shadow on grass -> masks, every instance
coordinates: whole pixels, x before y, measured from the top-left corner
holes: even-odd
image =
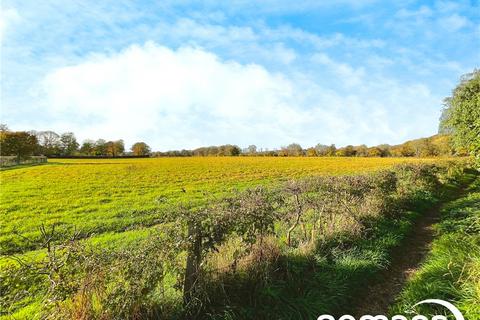
[[[94,162],[51,162],[51,164],[66,166],[74,166],[93,165],[113,165],[111,164],[117,165],[121,164],[122,165],[136,165],[139,163],[131,162],[111,162],[111,158],[109,162],[103,162],[103,160],[108,160],[106,159],[98,159],[102,161]],[[82,160],[80,159],[73,159],[76,160]]]
[[[208,301],[203,304],[200,319],[315,319],[322,314],[339,315],[350,309],[349,303],[368,283],[376,273],[388,266],[390,250],[398,245],[411,228],[411,222],[418,214],[409,213],[397,218],[382,218],[370,221],[371,228],[367,236],[355,237],[345,235],[320,243],[313,253],[307,255],[301,254],[283,254],[276,260],[270,263],[263,261],[250,265],[246,270],[218,274],[206,280],[205,288]]]
[[[108,161],[110,162],[79,162],[75,163],[55,162],[38,163],[32,164],[23,164],[6,167],[0,167],[0,171],[7,171],[19,169],[23,169],[32,167],[43,166],[73,166],[96,165],[120,165],[118,164],[125,165],[136,165],[136,163],[130,162],[114,162]]]
[[[438,224],[436,229],[440,236],[434,241],[428,257],[414,277],[409,281],[399,297],[396,304],[390,310],[392,314],[411,310],[411,306],[417,302],[432,297],[452,302],[463,314],[466,319],[477,319],[480,312],[480,299],[477,288],[480,280],[480,180],[478,177],[469,194],[446,205],[442,211],[442,221]],[[417,308],[416,312],[424,315],[445,314],[445,310],[436,308],[432,305],[422,305]]]
[[[7,171],[19,169],[34,167],[51,165],[55,165],[52,163],[44,162],[46,163],[41,163],[25,164],[21,164],[12,166],[4,167],[0,167],[0,171]]]

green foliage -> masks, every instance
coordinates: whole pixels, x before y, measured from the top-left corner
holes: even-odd
[[[226,144],[228,145],[213,146],[207,147],[203,147],[192,150],[171,151],[163,152],[157,152],[153,154],[160,156],[237,156],[241,154],[241,150],[238,146],[234,145]]]
[[[453,148],[450,135],[446,134],[439,134],[426,138],[422,138],[408,141],[400,145],[393,146],[389,149],[389,153],[393,156],[402,157],[426,157],[445,156],[449,156],[453,155]]]
[[[293,143],[284,148],[282,148],[282,151],[288,156],[302,156],[303,154],[303,150],[301,146],[297,143]]]
[[[123,154],[125,150],[124,144],[123,140],[117,140],[115,141],[110,141],[106,142],[105,147],[105,155],[113,157],[115,157]]]
[[[68,132],[61,135],[60,140],[60,146],[61,154],[64,155],[68,155],[66,156],[72,155],[76,152],[79,146],[79,145],[73,133],[72,132]]]
[[[149,155],[151,151],[150,147],[145,143],[143,142],[137,142],[132,145],[131,150],[135,156],[140,156]]]
[[[392,309],[392,314],[404,313],[410,310],[411,306],[419,301],[433,297],[453,302],[461,311],[466,319],[476,319],[480,313],[480,187],[480,179],[477,178],[476,182],[472,186],[468,195],[449,204],[442,212],[442,221],[435,227],[440,236],[433,244],[432,250],[426,261],[415,275],[407,284],[396,304]],[[424,315],[437,314],[443,310],[432,310],[430,305],[423,305],[417,312]]]
[[[473,72],[463,76],[460,82],[452,92],[452,96],[445,99],[445,107],[441,118],[440,131],[451,133],[453,138],[453,142],[457,152],[462,153],[463,149],[480,160],[480,70],[474,70]]]
[[[174,235],[182,233],[176,225],[162,228],[169,235],[153,233],[144,239],[136,241],[135,245],[112,249],[92,246],[75,238],[77,234],[66,234],[55,236],[65,239],[61,242],[52,242],[55,229],[43,232],[45,254],[33,256],[12,256],[3,262],[0,277],[3,296],[0,302],[2,316],[13,311],[15,317],[29,309],[29,304],[34,303],[38,306],[30,312],[28,318],[40,318],[48,313],[49,319],[113,319],[168,318],[178,310],[180,296],[173,287],[168,290],[169,276],[181,277],[181,262],[177,254],[183,243]],[[162,305],[156,304],[161,299]]]
[[[235,262],[235,268],[223,268],[224,272],[208,278],[205,287],[208,302],[204,302],[202,314],[208,314],[208,318],[221,318],[227,313],[234,319],[258,318],[265,319],[309,319],[325,313],[334,314],[347,311],[345,307],[359,288],[365,285],[374,274],[388,265],[390,248],[398,245],[411,228],[413,219],[419,214],[403,211],[407,208],[422,207],[433,203],[437,189],[436,173],[443,170],[430,166],[425,167],[404,165],[392,171],[383,171],[370,176],[330,177],[310,179],[285,185],[283,191],[277,191],[285,197],[286,210],[282,215],[282,223],[276,225],[275,232],[278,239],[299,216],[295,212],[301,211],[300,224],[311,230],[312,225],[320,226],[315,237],[306,234],[300,229],[295,235],[290,247],[283,248],[277,244],[272,246],[271,242],[264,241],[264,251],[252,251],[242,260]],[[415,197],[415,203],[406,204],[404,200],[407,195]],[[416,198],[419,193],[430,195],[426,198]],[[315,245],[306,248],[305,244],[313,240]],[[400,185],[398,179],[407,179]],[[404,190],[408,186],[408,194]],[[296,195],[300,197],[297,202]]]
[[[0,155],[5,156],[17,156],[18,160],[27,158],[32,155],[36,153],[38,149],[38,141],[35,135],[31,134],[27,132],[0,131]]]

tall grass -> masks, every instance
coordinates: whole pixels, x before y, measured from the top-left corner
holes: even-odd
[[[432,249],[426,261],[410,280],[400,296],[396,304],[392,309],[392,314],[408,311],[415,303],[425,299],[441,299],[453,302],[467,319],[479,319],[480,315],[480,179],[477,178],[476,182],[471,186],[467,195],[447,205],[442,212],[442,220],[436,227],[436,231],[439,235],[438,239],[434,241]],[[417,311],[422,315],[446,314],[446,310],[434,310],[431,305],[421,305]]]

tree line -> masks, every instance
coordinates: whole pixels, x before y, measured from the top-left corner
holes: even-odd
[[[124,142],[123,140],[107,141],[103,139],[94,140],[86,139],[80,146],[73,132],[68,132],[60,134],[53,131],[10,131],[6,125],[1,125],[0,130],[0,155],[5,156],[16,156],[20,159],[28,158],[33,155],[43,155],[49,157],[91,156],[105,157],[132,156],[148,156],[151,151],[150,147],[144,142],[139,142],[135,143],[131,146],[130,151],[126,151]]]
[[[358,146],[350,145],[337,148],[335,144],[328,145],[318,144],[312,147],[304,148],[299,143],[293,143],[278,149],[269,150],[267,149],[259,149],[256,145],[251,145],[243,149],[235,145],[227,145],[204,147],[191,150],[175,150],[163,152],[153,152],[151,156],[160,157],[180,157],[203,156],[262,156],[285,157],[291,156],[298,157],[306,156],[307,157],[403,157],[424,157],[466,155],[467,153],[461,150],[458,151],[454,149],[450,136],[446,134],[440,134],[428,138],[424,138],[408,141],[399,145],[382,144],[377,146],[369,147],[363,144]]]
[[[103,139],[94,140],[88,139],[79,144],[74,134],[70,132],[59,134],[53,131],[11,131],[3,124],[0,131],[0,150],[2,156],[16,156],[20,158],[27,158],[33,155],[43,155],[49,157],[68,157],[72,156],[103,157],[136,156],[171,157],[237,156],[305,157],[425,157],[463,155],[469,154],[463,149],[455,149],[449,134],[441,134],[426,138],[417,139],[398,145],[383,144],[371,147],[364,145],[349,145],[337,148],[334,144],[328,145],[320,144],[304,149],[299,143],[293,143],[275,150],[259,149],[254,144],[242,149],[236,145],[229,144],[217,146],[202,147],[191,150],[175,150],[163,152],[152,152],[150,147],[144,142],[138,142],[133,144],[128,152],[122,139],[110,141]]]

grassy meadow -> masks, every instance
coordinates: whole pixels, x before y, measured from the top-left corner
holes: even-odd
[[[286,319],[309,319],[326,312],[337,313],[379,271],[389,265],[389,251],[401,243],[422,211],[443,198],[447,190],[460,188],[457,179],[462,176],[466,163],[444,159],[395,158],[241,157],[191,157],[185,158],[51,160],[45,165],[12,168],[1,171],[1,223],[0,290],[6,293],[0,300],[0,319],[41,319],[46,313],[57,319],[182,319],[196,312],[204,319],[277,319],[280,314]]]
[[[38,243],[24,239],[36,239],[39,235],[38,227],[42,224],[49,226],[55,224],[59,229],[63,225],[70,227],[74,225],[81,232],[94,233],[98,239],[101,234],[108,233],[108,238],[118,238],[114,233],[156,225],[155,209],[181,202],[197,202],[209,197],[220,196],[230,190],[308,176],[353,174],[369,172],[390,167],[408,161],[432,162],[439,160],[427,159],[386,158],[308,158],[235,157],[191,157],[186,158],[124,159],[50,159],[46,165],[10,169],[0,172],[1,184],[2,188],[0,210],[2,216],[0,228],[0,246],[3,253],[24,252],[37,248]],[[128,232],[125,236],[133,236],[137,230]]]

